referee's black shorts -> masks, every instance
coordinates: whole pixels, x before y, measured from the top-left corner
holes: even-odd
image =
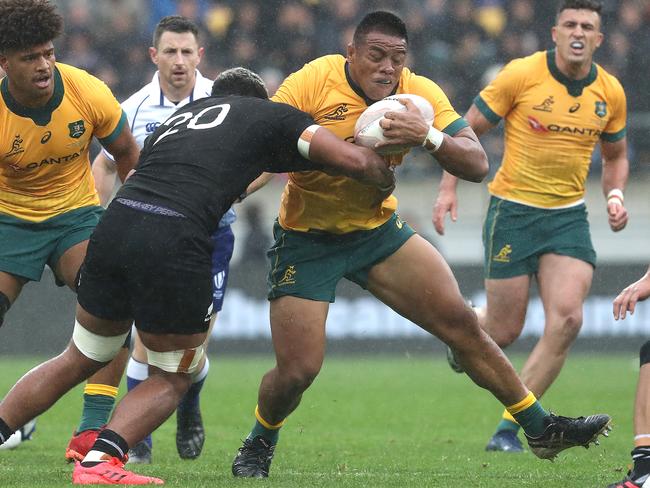
[[[153,214],[131,208],[113,201],[90,238],[86,257],[81,269],[78,290],[78,302],[85,310],[99,318],[111,320],[135,320],[136,329],[152,333],[192,334],[207,331],[212,307],[211,244],[209,236],[200,227],[184,217]]]

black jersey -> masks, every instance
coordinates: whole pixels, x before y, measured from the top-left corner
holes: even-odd
[[[227,96],[205,98],[190,103],[174,113],[146,140],[136,172],[121,188],[116,197],[158,206],[177,212],[201,225],[209,232],[213,231],[221,217],[252,181],[264,171],[277,173],[319,169],[323,167],[306,159],[299,154],[297,144],[302,131],[314,123],[310,116],[288,105],[252,97]]]

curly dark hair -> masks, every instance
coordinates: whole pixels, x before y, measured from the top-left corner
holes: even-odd
[[[56,12],[56,7],[47,0],[0,0],[0,53],[5,53],[14,50],[22,50],[49,42],[61,34],[63,27],[63,17]]]

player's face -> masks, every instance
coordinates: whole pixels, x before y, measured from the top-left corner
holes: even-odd
[[[204,49],[198,45],[196,37],[190,32],[179,33],[168,31],[164,31],[161,36],[157,48],[154,47],[150,48],[150,54],[153,62],[157,65],[161,79],[161,83],[179,89],[194,85],[195,79],[195,71],[201,60]]]
[[[348,47],[348,54],[347,59],[349,63],[350,75],[354,81],[359,85],[367,97],[376,101],[390,95],[398,84],[403,69],[407,54],[407,44],[404,38],[371,31],[366,35],[365,39],[356,45],[352,42]]]
[[[39,107],[45,105],[53,95],[54,87],[54,76],[55,56],[53,42],[49,42],[22,50],[11,51],[0,56],[0,67],[6,72],[9,82],[9,90],[19,103],[29,107]]]
[[[579,65],[588,70],[592,62],[594,52],[602,43],[603,35],[600,31],[600,17],[598,13],[587,9],[564,9],[558,17],[557,25],[552,28],[552,36],[555,43],[558,61],[566,65]]]

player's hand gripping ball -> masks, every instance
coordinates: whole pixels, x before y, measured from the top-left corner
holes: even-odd
[[[385,98],[369,106],[361,115],[356,122],[354,134],[356,144],[376,150],[379,154],[394,154],[407,152],[411,147],[402,145],[391,145],[375,148],[376,143],[386,141],[380,122],[386,112],[391,112],[407,111],[406,106],[399,102],[398,99],[408,98],[415,104],[428,124],[432,124],[434,119],[434,113],[433,108],[426,98],[412,94],[397,94]]]

